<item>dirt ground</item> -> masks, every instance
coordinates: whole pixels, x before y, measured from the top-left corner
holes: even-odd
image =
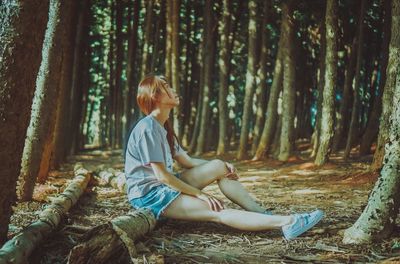
[[[362,212],[377,175],[367,172],[371,157],[345,162],[338,157],[333,157],[329,164],[318,168],[303,154],[284,163],[269,159],[262,161],[234,161],[233,153],[221,158],[235,163],[240,175],[240,181],[262,205],[272,210],[274,214],[286,214],[309,211],[318,208],[325,211],[325,218],[314,228],[297,239],[289,242],[282,238],[280,231],[245,232],[214,223],[192,222],[169,220],[159,223],[154,231],[142,239],[138,244],[140,257],[137,262],[146,263],[240,263],[374,263],[385,261],[392,263],[400,263],[400,233],[397,229],[390,239],[363,246],[349,246],[341,242],[344,229],[351,226]],[[30,260],[31,263],[66,263],[69,250],[78,243],[83,233],[92,227],[106,222],[131,210],[125,194],[110,187],[91,186],[65,217],[57,231],[35,250]],[[105,168],[123,169],[122,153],[115,151],[91,151],[71,158],[60,170],[52,171],[47,184],[37,184],[34,195],[35,201],[17,204],[14,208],[15,213],[12,217],[9,235],[11,237],[37,218],[44,205],[61,192],[73,175],[72,168],[77,161],[82,162],[87,169],[95,171]],[[205,191],[222,199],[227,207],[240,208],[223,196],[216,183],[206,187]],[[214,158],[214,153],[209,153],[202,158],[209,159]]]

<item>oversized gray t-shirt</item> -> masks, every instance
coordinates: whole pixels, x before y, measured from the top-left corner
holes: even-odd
[[[173,158],[167,140],[167,132],[163,126],[152,116],[148,115],[138,122],[131,132],[127,145],[125,157],[125,172],[127,187],[128,199],[130,200],[144,196],[152,188],[162,184],[157,178],[150,164],[152,162],[162,162],[170,173],[173,173]],[[175,156],[181,155],[185,152],[175,140]]]

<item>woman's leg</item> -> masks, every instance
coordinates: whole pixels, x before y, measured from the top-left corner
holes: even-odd
[[[210,209],[207,203],[197,198],[185,194],[181,194],[165,209],[162,215],[168,218],[183,220],[200,221],[209,221],[224,224],[240,230],[249,231],[259,231],[271,229],[277,229],[292,222],[294,217],[290,216],[281,216],[277,215],[271,216],[258,213],[232,209],[225,209],[218,212]]]
[[[218,181],[218,184],[222,192],[226,197],[246,210],[254,212],[264,212],[266,208],[263,208],[256,202],[254,200],[240,182],[224,178],[227,172],[224,162],[216,159],[195,167],[182,172],[181,179],[187,183],[197,188],[202,189],[210,184],[215,181]]]

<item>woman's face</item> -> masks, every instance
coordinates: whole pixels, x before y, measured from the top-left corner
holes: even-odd
[[[179,97],[176,93],[174,89],[171,88],[167,82],[165,82],[163,83],[164,89],[161,89],[161,94],[159,94],[158,99],[158,103],[160,107],[164,107],[171,108],[178,106],[180,102]]]

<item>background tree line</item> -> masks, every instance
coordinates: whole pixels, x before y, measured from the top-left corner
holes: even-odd
[[[18,177],[18,195],[21,200],[31,200],[35,181],[46,181],[48,169],[58,167],[68,155],[87,148],[122,148],[132,125],[140,117],[135,98],[137,83],[148,73],[163,73],[182,98],[181,107],[174,112],[172,117],[176,133],[184,146],[197,155],[216,149],[219,156],[234,150],[238,159],[249,158],[259,160],[268,155],[285,162],[297,151],[296,142],[305,141],[310,142],[310,155],[318,165],[324,164],[334,152],[348,159],[354,146],[360,155],[367,155],[375,148],[372,169],[383,167],[384,147],[389,140],[391,126],[395,126],[394,118],[398,79],[398,2],[388,0],[327,1],[227,0],[212,1],[166,0],[40,1],[8,0],[2,2],[0,8],[0,46],[1,50],[0,75],[1,158],[4,163],[1,167],[2,186],[0,190],[0,243],[5,238],[12,205],[16,199],[15,190]]]

